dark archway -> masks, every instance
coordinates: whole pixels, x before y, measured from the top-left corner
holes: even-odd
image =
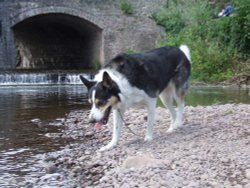
[[[92,67],[95,63],[100,62],[101,53],[102,29],[88,21],[79,17],[61,13],[48,13],[46,14],[41,14],[27,18],[12,27],[16,44],[17,56],[16,68],[27,69],[87,69]]]

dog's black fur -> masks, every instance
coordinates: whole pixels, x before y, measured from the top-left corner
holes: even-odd
[[[115,69],[122,74],[127,78],[131,85],[143,90],[151,97],[157,97],[166,87],[171,79],[173,79],[177,89],[187,80],[190,75],[190,62],[182,51],[176,47],[168,46],[151,50],[144,53],[136,54],[120,54],[111,60],[105,67]]]

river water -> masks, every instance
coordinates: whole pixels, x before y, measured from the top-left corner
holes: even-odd
[[[64,128],[49,125],[57,119],[64,118],[66,114],[73,110],[89,108],[86,102],[86,89],[81,85],[65,85],[63,86],[1,86],[0,89],[0,176],[2,179],[0,177],[0,187],[7,187],[8,183],[3,182],[4,178],[8,179],[10,177],[21,177],[28,174],[34,174],[38,173],[36,167],[37,163],[35,158],[36,154],[46,153],[46,152],[58,150],[69,142],[65,140],[47,137],[47,133],[59,133]],[[186,99],[186,105],[190,105],[194,106],[201,105],[206,105],[230,103],[250,103],[250,90],[245,89],[229,88],[201,87],[192,87]]]

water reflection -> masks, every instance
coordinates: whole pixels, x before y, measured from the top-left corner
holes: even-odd
[[[45,136],[46,133],[51,132],[51,133],[60,132],[61,127],[50,126],[49,123],[57,118],[63,117],[72,110],[81,109],[85,108],[86,100],[86,90],[81,86],[65,86],[61,87],[55,86],[33,86],[31,87],[23,86],[13,87],[0,87],[0,168],[0,177],[5,178],[12,176],[17,176],[34,173],[34,169],[39,169],[34,167],[37,163],[34,161],[38,160],[34,158],[35,154],[56,150],[63,146],[67,143],[67,140],[57,139],[52,139]],[[40,123],[36,124],[30,120],[39,119]],[[0,187],[4,185],[0,182]]]
[[[84,104],[86,100],[86,92],[82,86],[75,86],[77,87],[68,86],[60,87],[44,86],[38,87],[4,87],[0,88],[0,128],[0,139],[4,142],[1,142],[0,149],[27,147],[34,148],[38,147],[40,151],[48,150],[48,146],[52,146],[51,143],[47,143],[49,139],[44,138],[44,133],[50,131],[55,132],[57,128],[49,126],[47,126],[47,123],[59,117],[64,117],[66,113],[70,112],[70,110],[84,108]],[[41,119],[42,124],[39,126],[31,122],[32,119]]]
[[[237,103],[244,103],[249,104],[250,102],[250,90],[248,89],[231,88],[227,87],[224,88],[220,87],[191,87],[190,91],[186,97],[186,104],[190,106],[192,106],[203,105],[203,106],[216,104]]]

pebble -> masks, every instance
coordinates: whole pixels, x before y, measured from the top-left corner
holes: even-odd
[[[56,164],[47,164],[49,165],[45,166],[46,173],[51,174],[56,172],[57,168],[55,165]]]
[[[250,188],[250,183],[249,183],[245,185],[244,188]]]
[[[188,187],[192,188],[196,188],[199,187],[199,183],[198,182],[190,181],[188,185]]]
[[[245,175],[248,180],[250,180],[250,169],[246,169],[245,171]]]
[[[62,135],[62,133],[46,133],[45,136],[50,138],[57,139],[61,137]]]
[[[87,150],[83,153],[86,155],[90,155],[91,153],[91,151]]]
[[[222,158],[220,159],[222,163],[229,163],[231,161],[227,158]]]
[[[77,139],[58,151],[48,153],[44,158],[40,157],[41,164],[45,163],[44,169],[37,164],[38,168],[35,173],[25,175],[21,178],[14,181],[19,183],[20,187],[60,187],[64,188],[71,187],[93,187],[97,188],[108,187],[184,187],[188,188],[207,187],[250,188],[250,154],[249,145],[246,145],[246,139],[245,135],[248,129],[246,123],[249,119],[250,115],[250,105],[243,105],[228,104],[226,105],[217,105],[205,107],[185,107],[185,111],[184,115],[186,120],[183,127],[171,134],[165,134],[170,122],[169,112],[162,108],[157,108],[157,121],[155,124],[155,139],[150,143],[145,143],[142,138],[139,138],[133,135],[125,128],[123,128],[119,144],[117,147],[109,151],[99,152],[100,147],[106,144],[111,140],[112,124],[112,116],[101,132],[93,132],[93,127],[87,123],[88,113],[81,111],[77,111],[69,113],[64,120],[58,120],[58,122],[62,122],[65,127],[61,137],[66,138]],[[144,118],[147,113],[145,109],[134,110],[130,109],[124,116],[125,120],[130,123],[130,128],[136,131],[136,133],[143,135],[146,129],[146,122]],[[0,184],[7,182],[1,173]],[[222,116],[226,113],[233,108],[233,113]],[[244,114],[245,119],[240,117]],[[129,115],[132,114],[133,118]]]
[[[125,169],[139,169],[147,167],[155,167],[159,165],[159,164],[163,164],[163,161],[155,159],[149,156],[145,156],[145,155],[143,156],[130,156],[126,158],[122,166]]]
[[[94,136],[95,133],[91,131],[88,132],[83,135],[86,137],[90,137]]]
[[[72,170],[73,173],[78,173],[82,171],[82,167],[78,166],[75,166]]]
[[[243,188],[243,186],[239,184],[237,184],[232,187],[234,188]]]
[[[19,184],[20,184],[20,183],[25,181],[25,178],[21,177],[16,177],[18,178],[15,178],[16,183]]]
[[[41,123],[41,120],[37,118],[36,119],[32,119],[31,122],[37,124]]]

